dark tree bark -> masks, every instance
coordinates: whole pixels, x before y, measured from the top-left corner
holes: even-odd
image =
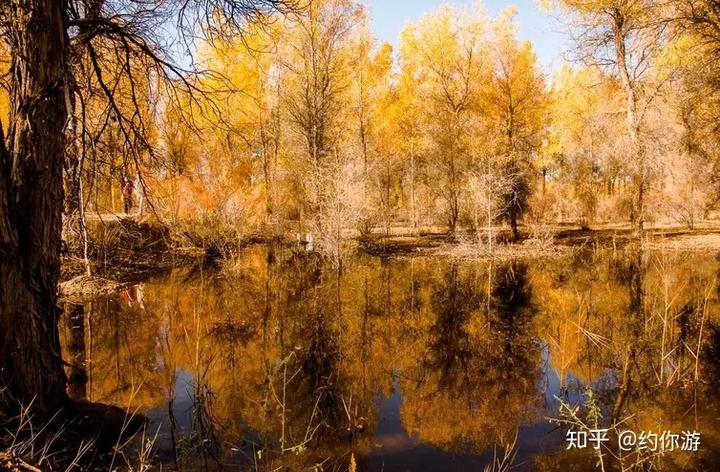
[[[57,285],[59,276],[63,197],[63,168],[66,144],[64,131],[67,118],[65,87],[68,50],[64,16],[66,10],[65,0],[11,0],[2,10],[7,16],[12,65],[11,115],[0,168],[0,354],[0,381],[6,388],[6,408],[16,410],[19,404],[33,404],[33,411],[39,414],[52,414],[67,403],[66,380],[62,365],[58,329]]]
[[[518,226],[518,210],[517,206],[513,204],[509,209],[509,219],[512,233],[512,237],[514,241],[519,241],[520,237]]]

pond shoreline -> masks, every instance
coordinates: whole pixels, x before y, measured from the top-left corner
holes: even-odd
[[[508,231],[496,230],[496,241],[490,248],[484,243],[473,242],[474,236],[470,231],[453,235],[440,232],[430,232],[414,235],[411,230],[394,231],[389,235],[377,233],[367,237],[350,238],[360,252],[380,258],[399,257],[447,257],[455,259],[487,260],[535,259],[561,256],[583,248],[604,249],[623,249],[633,240],[630,227],[615,225],[590,229],[554,227],[538,237],[526,237],[517,242],[510,242]],[[112,257],[89,259],[91,276],[87,274],[85,260],[74,256],[63,257],[59,295],[62,300],[76,301],[117,292],[133,285],[164,274],[175,268],[199,265],[211,259],[222,259],[228,255],[210,256],[207,248],[191,247],[176,248],[166,244],[159,248],[154,244],[134,244],[132,248],[114,249]],[[658,249],[704,251],[720,251],[720,224],[705,224],[694,229],[666,226],[647,229],[642,248],[650,250]],[[239,248],[268,243],[271,239],[254,236],[235,244]],[[289,239],[274,238],[273,241],[285,247],[294,248],[298,243]]]

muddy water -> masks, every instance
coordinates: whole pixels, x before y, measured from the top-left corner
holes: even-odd
[[[189,268],[82,305],[65,305],[63,340],[72,395],[142,411],[149,419],[148,436],[155,437],[154,462],[185,470],[274,470],[282,466],[295,470],[441,471],[502,470],[511,463],[518,470],[595,470],[601,456],[592,448],[568,449],[568,431],[610,430],[601,447],[603,469],[720,470],[720,427],[720,307],[718,303],[720,263],[715,255],[684,253],[584,253],[546,260],[495,262],[412,257],[381,259],[360,255],[348,256],[340,269],[312,255],[298,255],[289,250],[257,246],[222,267]],[[701,437],[698,451],[651,451],[650,447],[619,448],[617,435],[626,430],[651,433],[697,431]],[[580,407],[571,416],[562,405]]]

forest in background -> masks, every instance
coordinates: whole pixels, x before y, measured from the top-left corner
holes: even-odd
[[[73,373],[60,337],[62,274],[82,256],[79,284],[92,291],[98,278],[115,276],[112,292],[139,281],[119,273],[142,263],[145,279],[162,265],[186,263],[172,236],[183,235],[200,250],[185,281],[219,267],[223,243],[273,239],[300,240],[310,252],[290,243],[277,252],[293,264],[284,276],[311,289],[335,285],[335,314],[325,292],[299,289],[289,296],[318,303],[310,313],[322,335],[325,323],[341,320],[340,286],[353,265],[340,265],[342,241],[355,237],[366,243],[376,236],[443,232],[441,242],[465,242],[492,253],[496,241],[550,238],[561,227],[618,228],[640,240],[648,227],[681,224],[691,229],[714,218],[717,207],[720,107],[720,3],[716,0],[559,0],[545,5],[559,16],[576,45],[558,71],[542,71],[531,44],[520,39],[512,7],[493,17],[481,6],[444,6],[407,25],[396,47],[375,41],[365,6],[349,0],[13,0],[0,2],[0,417],[1,430],[19,433],[0,436],[0,460],[25,460],[6,447],[21,438],[34,453],[38,430],[69,443],[95,437],[97,450],[112,450],[119,437],[144,421],[143,416],[69,395],[68,385]],[[613,233],[611,270],[629,292],[627,305],[618,309],[631,332],[612,367],[620,373],[614,410],[620,410],[634,380],[646,381],[656,365],[660,384],[678,381],[678,371],[695,387],[701,380],[702,347],[714,363],[718,336],[706,332],[716,285],[692,278],[694,298],[679,307],[669,280],[663,283],[663,304],[648,304],[642,270],[654,241],[617,250]],[[433,315],[447,318],[450,333],[459,332],[472,311],[450,303],[468,297],[451,267],[443,290],[441,267],[451,258],[439,259],[424,284],[438,287]],[[500,318],[512,331],[527,315],[512,284],[522,279],[521,265],[501,273],[498,296],[493,294],[494,260],[487,257],[488,321],[494,304],[512,307]],[[652,369],[632,374],[640,335],[660,344]],[[605,312],[584,303],[575,312],[608,328]],[[271,299],[274,244],[266,252],[266,301]],[[315,373],[327,350],[303,348]],[[605,340],[575,323],[587,342],[604,346]],[[599,261],[574,258],[561,264],[600,266]],[[233,318],[217,332],[243,327],[246,320]],[[292,277],[294,264],[311,271],[306,278]],[[145,303],[127,290],[127,306]],[[556,281],[582,277],[560,271]],[[550,279],[539,290],[553,296]],[[381,257],[367,265],[401,260]],[[239,262],[228,256],[225,269]],[[330,326],[331,342],[339,326]]]
[[[315,234],[317,246],[336,256],[342,237],[403,229],[412,234],[428,228],[446,228],[452,235],[470,229],[480,243],[492,243],[497,223],[507,221],[515,239],[519,238],[518,221],[524,222],[531,236],[553,223],[568,223],[586,228],[601,223],[630,223],[638,234],[645,224],[679,223],[691,227],[711,217],[717,206],[720,110],[720,23],[718,2],[690,0],[668,2],[572,0],[547,4],[560,15],[577,47],[567,54],[571,60],[549,74],[541,70],[531,43],[519,39],[513,6],[492,18],[481,4],[461,7],[446,5],[405,26],[397,47],[375,41],[366,6],[349,0],[311,0],[289,15],[275,13],[247,23],[241,32],[169,45],[159,40],[148,54],[115,49],[98,37],[89,38],[77,60],[76,95],[72,102],[75,157],[66,170],[66,240],[80,234],[80,215],[121,213],[123,177],[135,181],[135,209],[198,233],[197,238],[240,239],[249,235]],[[192,67],[170,61],[186,47],[195,51]],[[150,27],[141,10],[127,12],[127,22]],[[156,18],[154,35],[171,37],[173,30]]]

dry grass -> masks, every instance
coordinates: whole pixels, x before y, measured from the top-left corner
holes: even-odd
[[[660,238],[644,242],[643,247],[646,249],[656,249],[680,251],[711,251],[720,250],[720,234],[692,234],[665,238]]]
[[[18,416],[7,423],[5,430],[7,437],[3,439],[4,451],[0,452],[0,470],[20,471],[25,472],[30,471],[57,470],[57,464],[62,463],[63,468],[58,470],[72,471],[79,467],[81,460],[94,448],[93,440],[79,442],[76,448],[69,449],[63,441],[63,437],[67,432],[67,424],[63,424],[58,427],[55,423],[59,417],[59,413],[42,423],[38,423],[33,413],[33,402],[28,405],[21,407]]]

